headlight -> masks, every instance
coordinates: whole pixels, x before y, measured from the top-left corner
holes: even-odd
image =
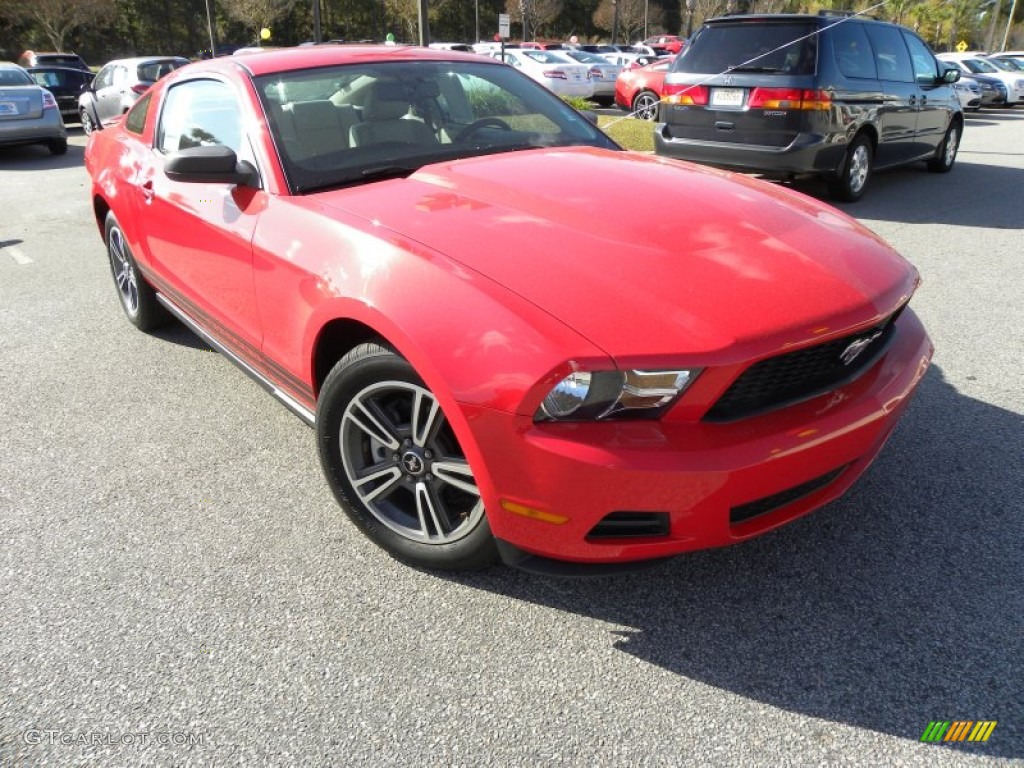
[[[534,417],[534,421],[578,421],[616,419],[654,419],[660,417],[679,397],[695,379],[700,369],[660,371],[629,370],[623,371],[573,372],[556,384],[544,399]]]

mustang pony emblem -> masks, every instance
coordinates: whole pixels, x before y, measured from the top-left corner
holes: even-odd
[[[849,344],[840,355],[840,359],[843,364],[848,366],[876,339],[883,333],[883,329],[878,329],[869,335],[856,340]]]

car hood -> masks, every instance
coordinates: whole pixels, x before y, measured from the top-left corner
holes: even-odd
[[[555,316],[617,359],[699,354],[706,363],[737,361],[815,339],[826,338],[884,317],[909,298],[919,281],[915,269],[878,237],[846,215],[806,196],[748,177],[647,155],[587,148],[529,150],[436,164],[405,178],[317,194],[322,204],[354,214],[420,243],[488,277]]]

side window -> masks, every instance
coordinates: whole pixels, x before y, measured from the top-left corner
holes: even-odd
[[[931,50],[916,36],[904,30],[903,34],[911,56],[915,78],[922,85],[933,85],[939,75],[937,62]]]
[[[169,89],[163,103],[157,133],[157,149],[166,153],[197,146],[222,145],[231,148],[241,158],[248,158],[250,154],[247,147],[243,150],[243,133],[241,123],[242,110],[232,90],[221,82],[210,80],[195,80],[182,83]]]
[[[126,130],[139,135],[143,134],[147,114],[152,98],[152,94],[148,93],[131,108],[125,120],[124,125]]]
[[[119,66],[112,71],[112,85],[119,86],[124,84],[127,80],[127,68]]]
[[[914,76],[909,54],[899,28],[872,24],[866,26],[866,31],[872,45],[878,76],[881,80],[905,82],[914,82]]]
[[[111,85],[113,68],[111,67],[103,67],[97,75],[94,82],[95,89],[99,89],[107,87]]]
[[[840,71],[845,77],[856,78],[875,79],[879,76],[876,71],[875,60],[863,24],[846,22],[835,26],[831,33],[836,61]]]

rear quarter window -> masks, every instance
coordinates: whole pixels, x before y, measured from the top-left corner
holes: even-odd
[[[816,61],[816,27],[809,23],[767,23],[762,19],[754,21],[728,24],[713,24],[703,28],[694,38],[686,54],[676,59],[673,71],[682,73],[715,74],[731,70],[740,70],[792,74],[814,74]]]
[[[126,130],[135,134],[140,135],[143,133],[148,112],[152,99],[152,94],[145,94],[131,109],[125,119],[124,126]]]

